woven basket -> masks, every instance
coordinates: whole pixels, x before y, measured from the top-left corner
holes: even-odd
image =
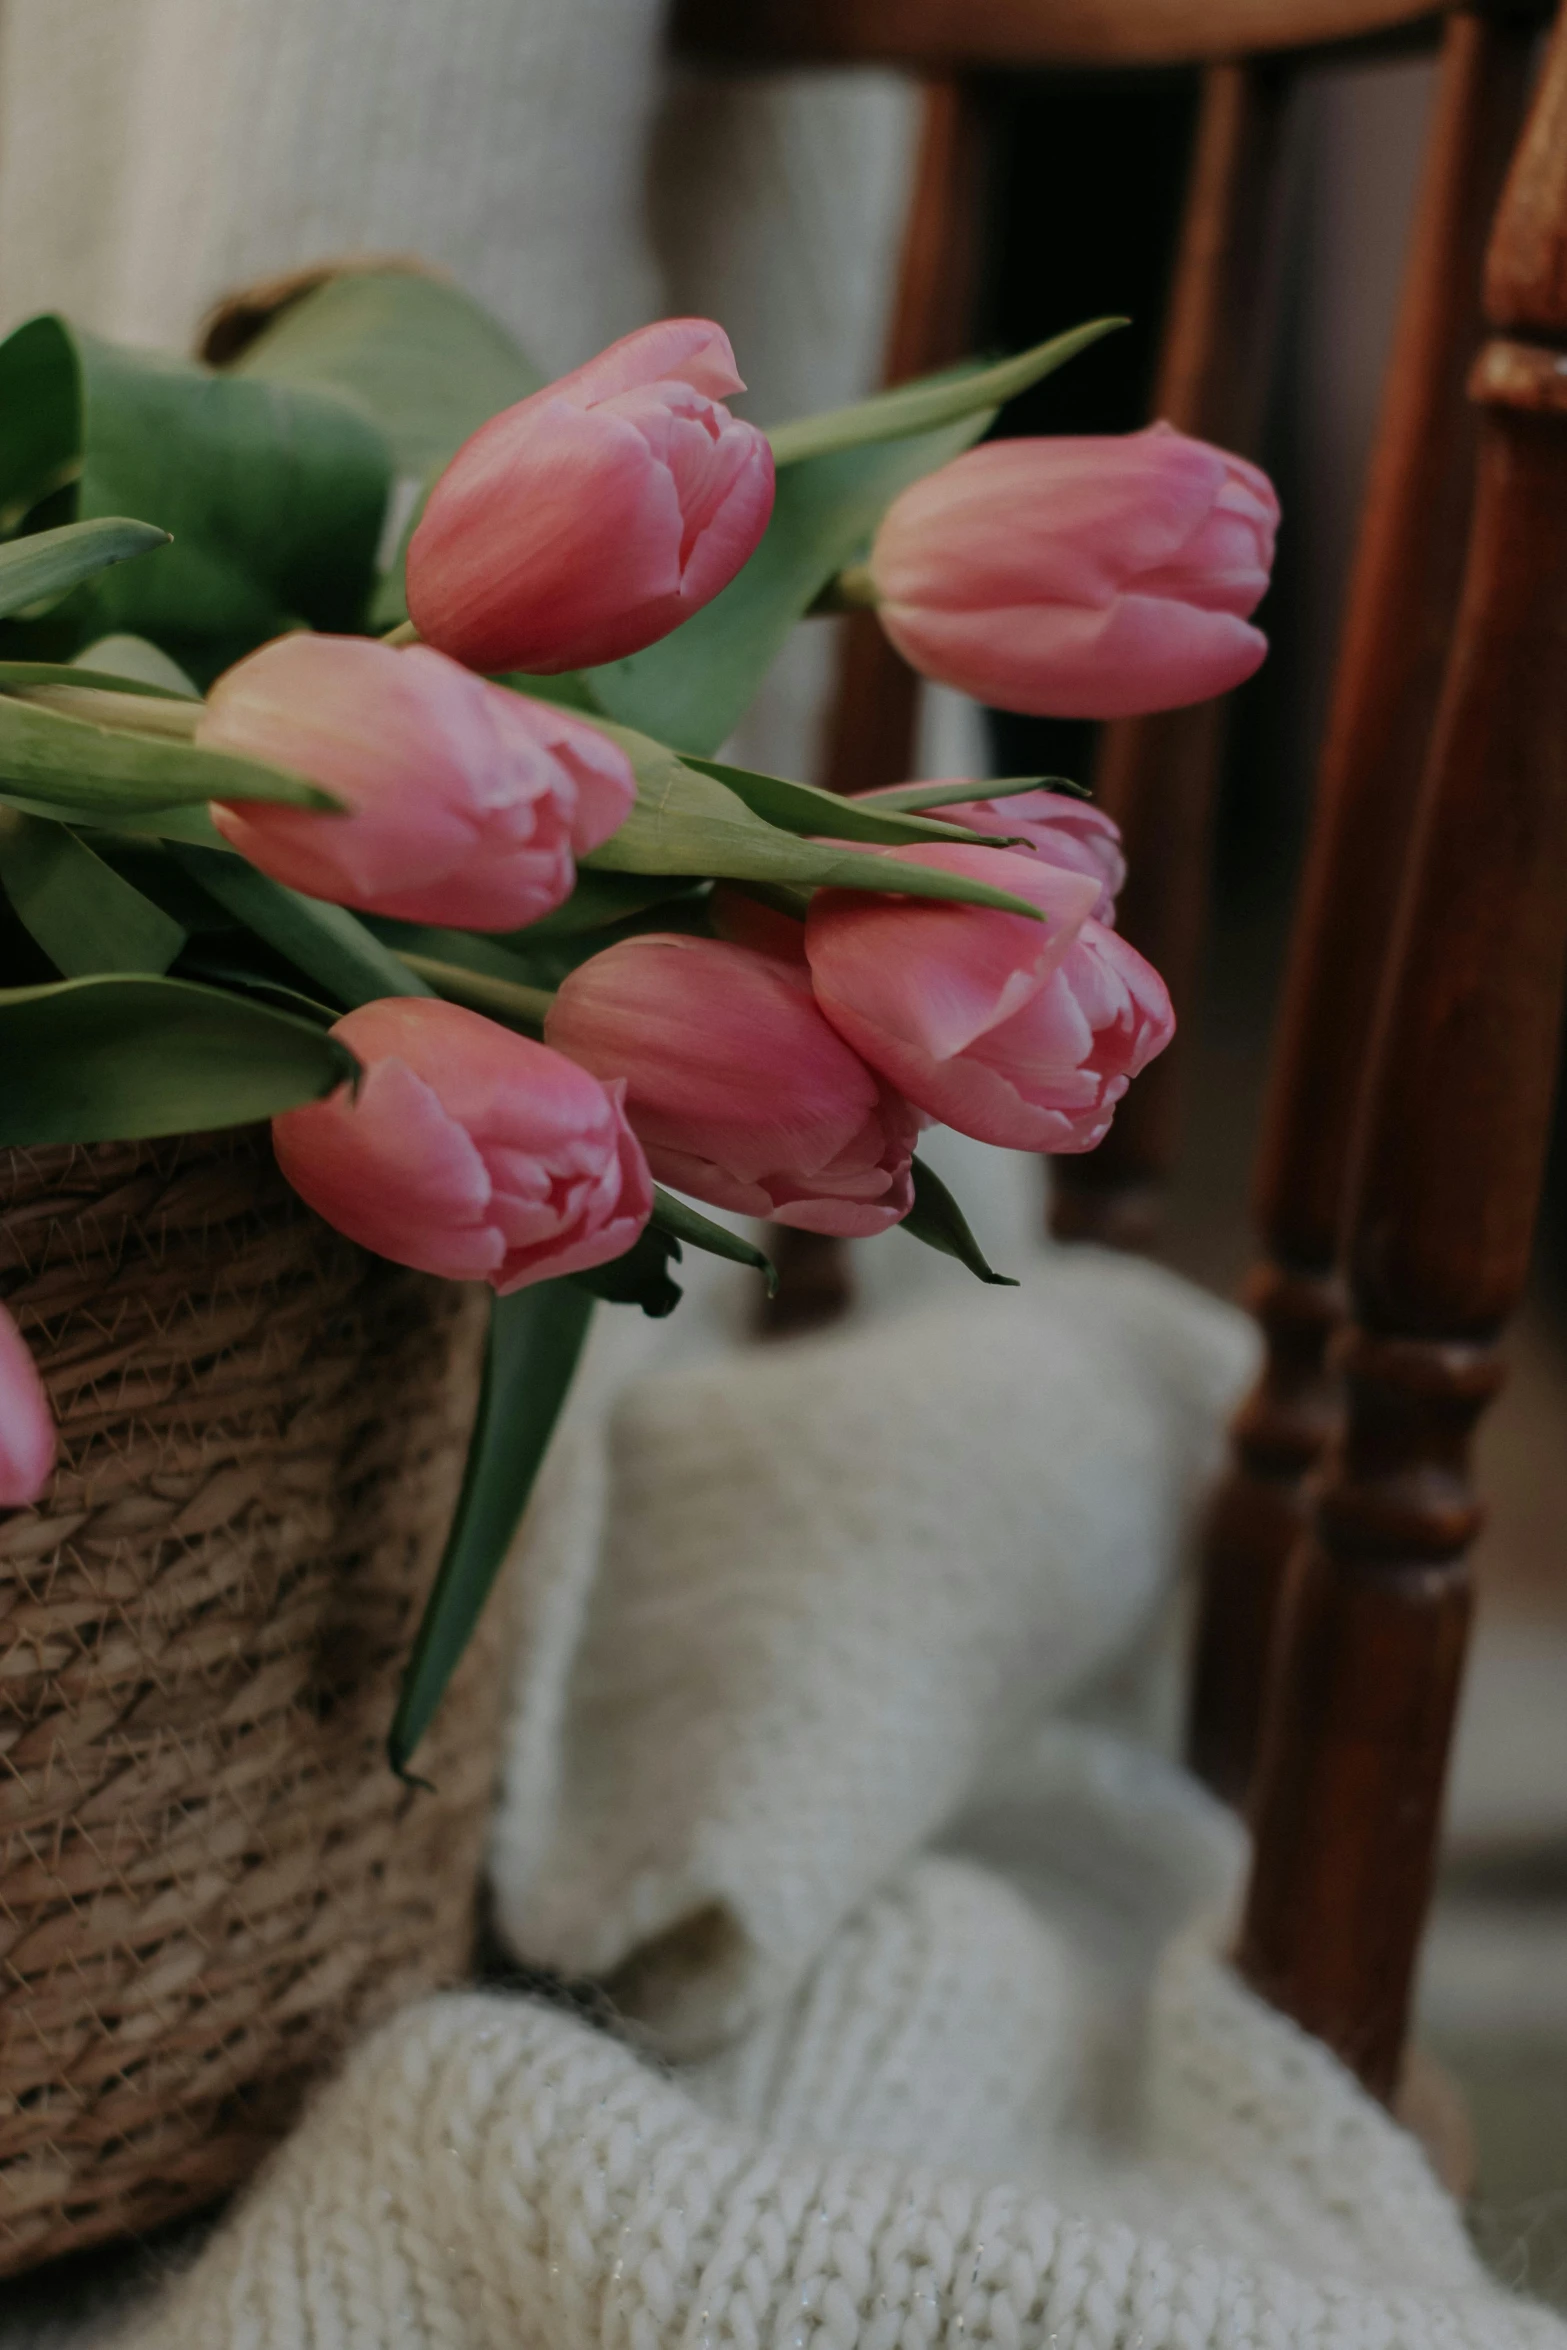
[[[173,2216],[227,2191],[250,2171],[352,2032],[414,1993],[460,1976],[470,1953],[479,1849],[497,1747],[501,1633],[475,1643],[419,1760],[438,1793],[407,1791],[390,1774],[382,1751],[397,1680],[453,1507],[477,1385],[482,1318],[473,1294],[373,1260],[324,1227],[281,1184],[263,1130],[166,1142],[0,1154],[0,1286],[43,1367],[62,1427],[64,1463],[46,1508],[0,1517],[0,2274]]]

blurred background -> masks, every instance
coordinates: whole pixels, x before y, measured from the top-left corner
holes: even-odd
[[[1160,1256],[1221,1295],[1234,1296],[1252,1250],[1246,1194],[1268,1044],[1364,477],[1397,296],[1434,75],[1430,63],[1410,57],[1310,73],[1297,97],[1277,253],[1278,354],[1262,457],[1278,484],[1285,514],[1275,586],[1261,616],[1274,645],[1269,663],[1237,700],[1219,818],[1205,985],[1189,1038],[1187,1132]],[[1445,1871],[1423,1970],[1419,2034],[1462,2087],[1477,2145],[1476,2229],[1488,2254],[1511,2280],[1567,2308],[1567,1354],[1560,1273],[1565,1166],[1558,1146],[1531,1296],[1509,1343],[1511,1379],[1482,1429],[1477,1476],[1490,1513],[1474,1561],[1480,1604],[1449,1810]],[[1007,430],[1127,430],[1144,421],[1196,104],[1191,78],[997,86],[988,339],[1015,349],[1094,311],[1127,310],[1136,323],[1008,411]],[[996,771],[1091,773],[1091,728],[992,718]],[[1148,223],[1166,224],[1162,252]]]

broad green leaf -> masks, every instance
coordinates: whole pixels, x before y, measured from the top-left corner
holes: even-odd
[[[490,1340],[479,1406],[459,1502],[443,1559],[414,1644],[388,1741],[391,1766],[404,1776],[478,1620],[521,1519],[571,1383],[592,1317],[594,1298],[569,1280],[540,1283],[493,1302]]]
[[[377,427],[391,451],[397,473],[425,484],[482,422],[540,388],[544,380],[503,327],[467,295],[448,281],[409,270],[376,269],[341,273],[286,307],[245,349],[229,371],[233,376],[335,394],[356,407]]]
[[[1021,1286],[1015,1279],[997,1273],[989,1265],[952,1193],[936,1174],[916,1157],[913,1161],[914,1206],[898,1228],[935,1250],[957,1259],[982,1282],[995,1286]]]
[[[439,996],[534,1037],[539,1037],[554,994],[550,991],[491,975],[485,972],[406,950],[399,959]]]
[[[1093,795],[1086,787],[1062,777],[1042,776],[987,779],[901,786],[875,793],[875,806],[915,811],[924,808],[1008,798],[1043,789],[1076,799],[1091,800]]]
[[[226,752],[163,736],[120,731],[8,696],[0,696],[0,786],[13,786],[16,795],[62,813],[106,821],[183,805],[204,806],[209,800],[262,800],[325,810],[340,807],[333,796],[303,778]]]
[[[652,1224],[672,1238],[716,1256],[761,1271],[766,1276],[769,1297],[777,1292],[777,1273],[771,1261],[761,1249],[707,1217],[679,1197],[655,1185]]]
[[[348,910],[307,896],[271,879],[241,858],[225,857],[195,847],[175,850],[184,868],[224,909],[318,983],[337,1004],[347,1009],[388,996],[404,997],[433,994],[434,990]]]
[[[878,800],[856,800],[809,785],[686,755],[683,764],[724,784],[769,824],[804,835],[817,835],[891,845],[930,840],[972,843],[974,835],[967,827],[907,815]]]
[[[148,639],[120,632],[101,637],[82,648],[71,664],[109,676],[126,691],[129,682],[148,690],[199,700],[199,692],[193,682],[165,652]]]
[[[56,687],[68,692],[109,692],[134,698],[175,701],[184,704],[200,701],[189,689],[179,689],[88,666],[80,661],[64,663],[0,661],[0,692],[13,693],[29,687]]]
[[[6,1076],[0,1091],[0,1143],[17,1147],[144,1138],[249,1124],[325,1095],[357,1073],[353,1056],[313,1024],[221,990],[165,977],[119,975],[71,979],[56,984],[0,990],[0,1061]]]
[[[57,968],[69,978],[107,971],[165,973],[187,941],[183,927],[121,876],[67,826],[5,810],[0,812],[0,883],[19,919]]]
[[[990,415],[1104,337],[1131,323],[1124,317],[1107,316],[1078,326],[1024,352],[987,366],[971,365],[890,389],[847,407],[773,428],[769,435],[779,467],[873,442],[932,431],[983,411]]]
[[[838,887],[992,906],[1038,920],[1041,912],[1025,900],[958,874],[807,840],[766,823],[719,781],[686,765],[672,752],[629,729],[606,724],[603,730],[626,749],[638,780],[638,802],[619,830],[584,861],[592,870],[713,876],[803,888]]]
[[[144,522],[116,517],[76,523],[38,533],[0,546],[0,618],[45,601],[58,599],[85,580],[114,565],[169,544],[169,532]]]
[[[340,274],[284,309],[237,359],[234,375],[334,393],[363,413],[379,430],[392,452],[396,483],[387,519],[395,544],[377,546],[385,574],[376,590],[369,625],[382,631],[407,615],[402,582],[407,543],[433,480],[478,425],[540,387],[543,379],[498,322],[453,284],[415,272],[381,269]]]
[[[569,1277],[573,1284],[610,1303],[637,1306],[649,1318],[662,1319],[675,1310],[684,1294],[681,1287],[671,1276],[669,1267],[682,1261],[681,1242],[650,1221],[629,1250],[609,1262]]]
[[[155,563],[122,566],[87,583],[44,626],[56,635],[69,618],[73,646],[110,630],[152,638],[201,680],[301,620],[321,629],[353,629],[366,612],[393,469],[388,443],[363,412],[336,392],[217,374],[200,366],[102,342],[55,316],[32,319],[0,345],[0,510],[18,520],[47,493],[66,485],[79,522],[130,513],[171,533],[174,542]]]
[[[325,1003],[275,978],[234,954],[221,952],[221,946],[198,940],[182,957],[181,976],[202,980],[255,997],[282,1010],[299,1014],[323,1028],[331,1028],[341,1015],[340,1008]]]

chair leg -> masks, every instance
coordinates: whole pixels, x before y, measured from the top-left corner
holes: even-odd
[[[884,372],[888,385],[937,369],[965,356],[971,343],[983,249],[985,140],[981,97],[974,84],[956,77],[928,82],[925,89],[919,149],[900,262]],[[832,791],[848,793],[904,782],[913,771],[920,681],[893,649],[871,613],[841,622],[842,646],[823,780]],[[759,1307],[758,1327],[775,1336],[833,1321],[848,1309],[854,1295],[848,1244],[816,1236],[792,1235],[774,1247],[779,1289]]]
[[[1153,412],[1185,431],[1243,449],[1254,446],[1260,427],[1268,345],[1266,289],[1282,149],[1281,130],[1288,83],[1279,69],[1252,63],[1216,65],[1205,73],[1196,145]],[[1215,778],[1222,744],[1222,704],[1112,723],[1104,732],[1096,777],[1097,797],[1123,827],[1130,869],[1118,916],[1122,932],[1162,971],[1182,1020],[1190,1012],[1203,932]],[[1181,1050],[1179,1041],[1132,1088],[1105,1142],[1092,1154],[1053,1161],[1051,1223],[1056,1236],[1145,1249],[1156,1234],[1177,1138]]]
[[[1472,377],[1483,418],[1475,506],[1457,624],[1425,773],[1413,856],[1374,1037],[1353,1172],[1348,1265],[1354,1310],[1340,1350],[1348,1397],[1306,1536],[1293,1562],[1253,1806],[1256,1852],[1239,1949],[1241,1969],[1261,1992],[1336,2049],[1378,2095],[1391,2095],[1400,2067],[1415,1956],[1429,1898],[1444,1774],[1470,1609],[1466,1554],[1480,1516],[1468,1477],[1469,1436],[1503,1376],[1495,1343],[1526,1279],[1558,1062],[1567,967],[1567,75],[1565,6],[1502,203],[1487,265],[1487,311],[1495,330]]]
[[[1266,1367],[1233,1426],[1233,1466],[1209,1521],[1195,1650],[1188,1746],[1190,1763],[1222,1796],[1243,1807],[1251,1780],[1281,1580],[1303,1524],[1303,1486],[1335,1424],[1339,1401],[1327,1354],[1344,1305],[1335,1269],[1355,1109],[1364,1072],[1366,1007],[1375,1001],[1458,597],[1473,476],[1474,423],[1463,382],[1479,340],[1483,248],[1522,109],[1530,45],[1522,30],[1463,13],[1449,24],[1409,269],[1384,399],[1319,782],[1317,808],[1271,1070],[1256,1186],[1256,1214],[1264,1252],[1245,1293],[1265,1332]]]

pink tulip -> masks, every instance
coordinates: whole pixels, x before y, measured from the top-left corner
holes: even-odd
[[[1228,691],[1259,667],[1267,641],[1247,620],[1269,584],[1278,502],[1265,474],[1241,459],[1158,424],[1131,436],[1004,440],[983,445],[905,490],[888,509],[874,542],[870,566],[884,629],[896,647],[921,672],[1006,710],[1105,720],[1196,703]]]
[[[562,984],[545,1024],[548,1042],[603,1078],[624,1080],[628,1113],[657,1178],[717,1206],[803,1229],[859,1238],[900,1222],[912,1206],[911,1152],[921,1120],[838,1037],[814,1006],[805,968],[719,940],[651,933],[617,944],[577,968]]]
[[[575,858],[597,846],[622,824],[636,797],[628,759],[606,736],[560,709],[489,684],[426,645],[397,649],[369,639],[299,634],[274,640],[220,677],[198,723],[197,741],[290,769],[335,792],[352,812],[339,816],[255,801],[213,807],[213,820],[232,845],[271,877],[319,898],[408,921],[506,931],[537,920],[566,900],[575,885]]]
[[[924,814],[992,835],[1020,836],[1021,846],[1044,862],[1094,877],[1100,882],[1099,898],[1090,911],[1094,920],[1113,928],[1116,897],[1127,876],[1118,824],[1099,808],[1059,792],[1042,789],[1005,798],[969,800],[923,810]],[[870,801],[883,795],[875,791],[858,796]]]
[[[483,1280],[503,1296],[530,1283],[581,1271],[618,1257],[634,1243],[651,1213],[652,1193],[646,1162],[622,1111],[623,1086],[601,1084],[558,1054],[463,1008],[428,998],[385,998],[352,1011],[331,1031],[358,1056],[365,1072],[356,1097],[349,1087],[274,1119],[274,1143],[283,1174],[308,1203],[345,1235],[395,1262],[457,1280]]]
[[[764,533],[772,508],[775,477],[770,444],[756,427],[730,416],[722,397],[743,388],[726,335],[712,322],[685,319],[650,324],[479,428],[439,478],[410,544],[406,566],[409,610],[421,635],[475,669],[550,672],[618,660],[669,633],[714,597],[745,564]]]
[[[57,1446],[56,1431],[45,1392],[31,1354],[8,1312],[0,1306],[0,1507],[15,1508],[38,1501],[54,1471]]]
[[[1089,915],[1099,893],[1099,880],[1004,850],[923,843],[882,853],[892,858],[967,874],[1029,899],[1047,916],[1043,924],[993,909],[826,889],[813,898],[806,928],[807,955],[817,1001],[841,1037],[931,1117],[990,1144],[1037,1152],[1083,1152],[1100,1142],[1130,1081],[1170,1040],[1174,1021],[1163,982],[1135,950]]]

